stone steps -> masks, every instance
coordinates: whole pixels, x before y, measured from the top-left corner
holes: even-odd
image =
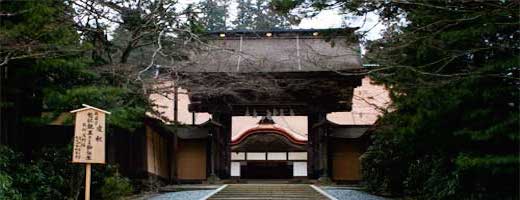
[[[324,196],[315,190],[307,184],[232,184],[215,194],[208,199],[213,200],[264,200],[268,199],[277,200],[282,199],[295,200],[299,199],[306,200],[324,200],[329,198]]]

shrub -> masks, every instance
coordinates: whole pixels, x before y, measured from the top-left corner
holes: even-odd
[[[21,195],[12,185],[12,178],[9,176],[3,173],[0,173],[0,199],[5,199],[18,200],[22,200]]]
[[[84,169],[83,165],[70,163],[71,153],[71,146],[63,148],[46,148],[35,150],[35,160],[25,160],[22,154],[16,152],[5,146],[0,146],[0,200],[8,199],[11,200],[45,200],[50,199],[55,200],[78,199],[81,193],[84,189]],[[117,166],[111,165],[94,165],[92,172],[92,199],[119,199],[119,197],[127,195],[132,192],[132,187],[129,180],[121,176],[117,172]]]
[[[129,179],[121,176],[117,173],[112,176],[104,178],[104,183],[101,189],[101,195],[104,200],[117,200],[121,199],[125,196],[132,194],[133,190],[133,188],[131,184]]]
[[[13,185],[13,178],[11,173],[8,172],[12,171],[9,169],[11,163],[19,156],[15,152],[8,148],[4,146],[0,145],[0,199],[6,199],[19,200],[23,199],[19,191]]]

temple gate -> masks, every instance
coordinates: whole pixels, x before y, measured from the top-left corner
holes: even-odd
[[[337,181],[359,181],[359,156],[363,153],[366,146],[366,132],[370,126],[343,125],[334,123],[327,119],[327,114],[331,113],[351,111],[354,88],[360,86],[364,76],[358,74],[364,70],[361,64],[358,42],[354,36],[354,29],[341,29],[311,30],[249,31],[236,31],[214,32],[207,35],[208,46],[192,54],[190,62],[178,68],[173,75],[176,90],[185,90],[187,110],[193,114],[190,124],[176,129],[172,157],[175,157],[175,162],[170,163],[170,174],[165,178],[175,181],[191,181],[211,179],[255,179],[259,178],[278,179],[302,178],[306,179],[331,178]],[[306,117],[305,137],[299,138],[289,131],[277,126],[272,117],[301,116]],[[258,127],[244,131],[236,137],[232,136],[233,118],[239,116],[258,117]],[[179,94],[175,93],[174,119],[179,118],[177,111]],[[205,113],[208,118],[204,122],[197,119],[196,114]],[[198,163],[196,167],[189,167],[185,163]]]

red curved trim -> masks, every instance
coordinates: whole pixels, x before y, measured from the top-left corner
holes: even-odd
[[[274,133],[282,136],[286,138],[291,142],[295,144],[303,145],[307,143],[308,142],[304,140],[300,140],[294,137],[289,133],[283,129],[274,127],[275,128],[265,128],[255,127],[257,128],[252,128],[246,131],[241,135],[237,138],[235,140],[231,141],[231,145],[235,145],[240,143],[246,138],[254,134],[262,132]]]

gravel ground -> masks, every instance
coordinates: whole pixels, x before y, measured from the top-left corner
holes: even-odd
[[[339,200],[389,200],[389,199],[373,195],[360,191],[348,189],[329,189],[321,188],[330,195],[337,198]],[[148,199],[149,200],[198,200],[205,196],[214,191],[215,190],[196,190],[192,191],[171,192],[162,194]]]
[[[346,189],[324,189],[328,194],[332,196],[337,198],[339,200],[389,200],[389,199],[369,194],[361,191]]]
[[[190,191],[172,192],[166,193],[147,199],[150,200],[198,200],[202,198],[210,193],[214,191],[215,190],[193,190],[195,191]]]

